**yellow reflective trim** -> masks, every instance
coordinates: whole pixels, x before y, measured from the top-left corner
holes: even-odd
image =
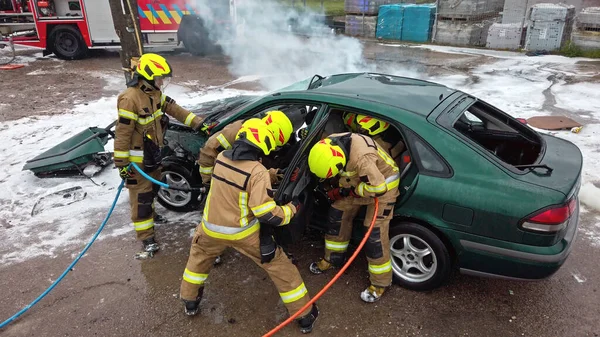
[[[284,219],[281,225],[288,225],[291,220],[292,212],[290,207],[286,205],[281,207],[284,213]]]
[[[166,99],[167,96],[164,94],[162,94],[161,97],[161,106],[165,103]]]
[[[178,12],[176,11],[169,11],[172,17],[178,25],[179,23],[180,25],[181,19],[181,18]]]
[[[143,12],[148,20],[153,24],[159,24],[159,21],[154,16],[152,12],[153,11],[143,11]]]
[[[346,177],[351,177],[356,175],[358,173],[355,171],[350,172],[342,171],[340,173],[341,176]]]
[[[281,293],[280,294],[281,300],[282,298],[283,303],[288,304],[294,302],[303,298],[308,292],[306,288],[304,283],[303,283],[295,289],[287,292]]]
[[[200,166],[199,171],[202,174],[209,174],[209,175],[213,173],[213,166],[209,167],[206,167]]]
[[[138,120],[138,115],[133,112],[123,109],[119,109],[118,115],[125,118],[132,120]]]
[[[190,283],[200,285],[204,284],[204,283],[208,276],[208,274],[195,273],[186,268],[184,271],[183,278],[186,281]]]
[[[385,192],[387,187],[385,182],[382,183],[376,186],[372,186],[368,184],[365,183],[364,189],[368,192],[373,193],[381,193]]]
[[[378,147],[378,153],[379,155],[386,163],[387,164],[391,166],[396,173],[397,171],[398,173],[399,169],[397,165],[393,159],[383,150]]]
[[[184,123],[187,126],[191,126],[192,122],[196,116],[195,114],[191,113],[189,113]]]
[[[164,11],[160,10],[156,10],[157,13],[160,18],[163,22],[165,24],[170,24],[172,23],[170,19],[168,17]]]
[[[129,151],[114,151],[114,158],[128,158],[130,153]]]
[[[230,149],[232,147],[230,143],[227,140],[223,134],[219,134],[217,137],[217,139],[223,148],[226,150]]]
[[[163,114],[162,110],[158,109],[160,110],[155,111],[152,115],[144,118],[139,118],[137,121],[138,123],[142,125],[146,125],[152,122],[158,117],[162,116]]]
[[[392,271],[392,267],[391,262],[389,259],[386,263],[379,265],[375,265],[369,264],[369,272],[373,274],[382,274],[387,273]]]
[[[212,188],[211,188],[206,198],[205,206],[203,212],[203,218],[208,220],[208,216],[209,212],[210,202],[212,190]]]
[[[154,220],[152,219],[148,219],[150,220],[146,220],[137,222],[133,222],[135,231],[139,231],[146,230],[151,228],[154,227]]]
[[[143,161],[143,156],[129,156],[129,161],[131,162],[138,163],[142,163]]]
[[[248,193],[246,192],[240,192],[239,195],[240,218],[240,227],[244,227],[248,225],[248,221],[247,217],[249,213],[247,204],[248,200]]]
[[[327,250],[339,252],[345,252],[347,249],[349,245],[349,241],[341,242],[337,242],[333,241],[325,240],[325,247]]]
[[[356,192],[359,196],[364,197],[364,188],[366,184],[363,182],[362,182],[357,186],[356,191]]]
[[[400,180],[400,178],[396,179],[391,182],[387,183],[387,189],[390,190],[391,190],[399,186]]]
[[[228,240],[240,240],[245,238],[258,231],[260,227],[259,221],[254,222],[254,224],[250,226],[245,230],[241,232],[234,234],[225,234],[212,231],[208,229],[203,220],[202,227],[204,231],[208,236],[219,239]]]
[[[274,209],[277,205],[274,201],[270,201],[268,202],[263,204],[252,208],[251,209],[253,213],[256,217],[259,217],[269,212]]]

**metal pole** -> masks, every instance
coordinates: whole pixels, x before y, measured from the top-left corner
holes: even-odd
[[[432,38],[432,43],[435,43],[437,35],[437,28],[439,11],[439,0],[436,0],[436,9],[433,27]]]

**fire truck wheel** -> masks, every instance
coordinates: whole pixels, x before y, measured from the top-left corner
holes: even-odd
[[[59,59],[69,60],[80,59],[86,56],[88,49],[79,30],[73,26],[61,25],[55,27],[51,32],[49,38],[48,49],[54,53]]]

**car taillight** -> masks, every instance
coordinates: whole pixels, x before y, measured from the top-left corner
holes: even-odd
[[[567,225],[571,216],[575,211],[577,207],[577,198],[575,197],[570,200],[566,204],[545,209],[531,216],[524,221],[521,226],[524,229],[532,231],[548,233],[554,233],[566,228]]]

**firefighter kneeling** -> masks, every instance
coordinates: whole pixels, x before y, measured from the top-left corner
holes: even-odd
[[[327,192],[329,198],[333,203],[328,215],[329,227],[325,239],[325,258],[310,265],[310,271],[315,274],[320,274],[334,266],[339,267],[343,264],[351,236],[353,219],[363,205],[367,206],[364,225],[368,228],[374,215],[374,197],[378,198],[379,206],[375,224],[365,246],[369,269],[371,285],[361,293],[361,299],[366,302],[376,302],[392,282],[392,268],[389,249],[389,223],[393,215],[393,210],[396,199],[399,194],[398,189],[400,178],[398,167],[386,152],[372,139],[366,136],[352,133],[332,134],[314,145],[309,154],[308,162],[310,170],[321,179],[333,178],[339,175],[339,186]]]
[[[278,206],[273,199],[269,174],[260,161],[262,157],[268,155],[276,146],[275,139],[265,123],[259,119],[250,119],[243,124],[230,150],[223,151],[217,156],[212,176],[211,185],[203,213],[203,218],[194,235],[189,258],[183,276],[180,297],[184,300],[186,314],[191,315],[197,314],[205,283],[214,261],[227,247],[231,247],[248,257],[267,272],[277,288],[283,302],[291,315],[300,309],[311,299],[297,268],[282,250],[274,241],[272,235],[273,227],[287,225],[300,207],[299,202],[292,202],[283,206]],[[303,334],[311,332],[319,312],[315,304],[304,312],[297,321]]]

